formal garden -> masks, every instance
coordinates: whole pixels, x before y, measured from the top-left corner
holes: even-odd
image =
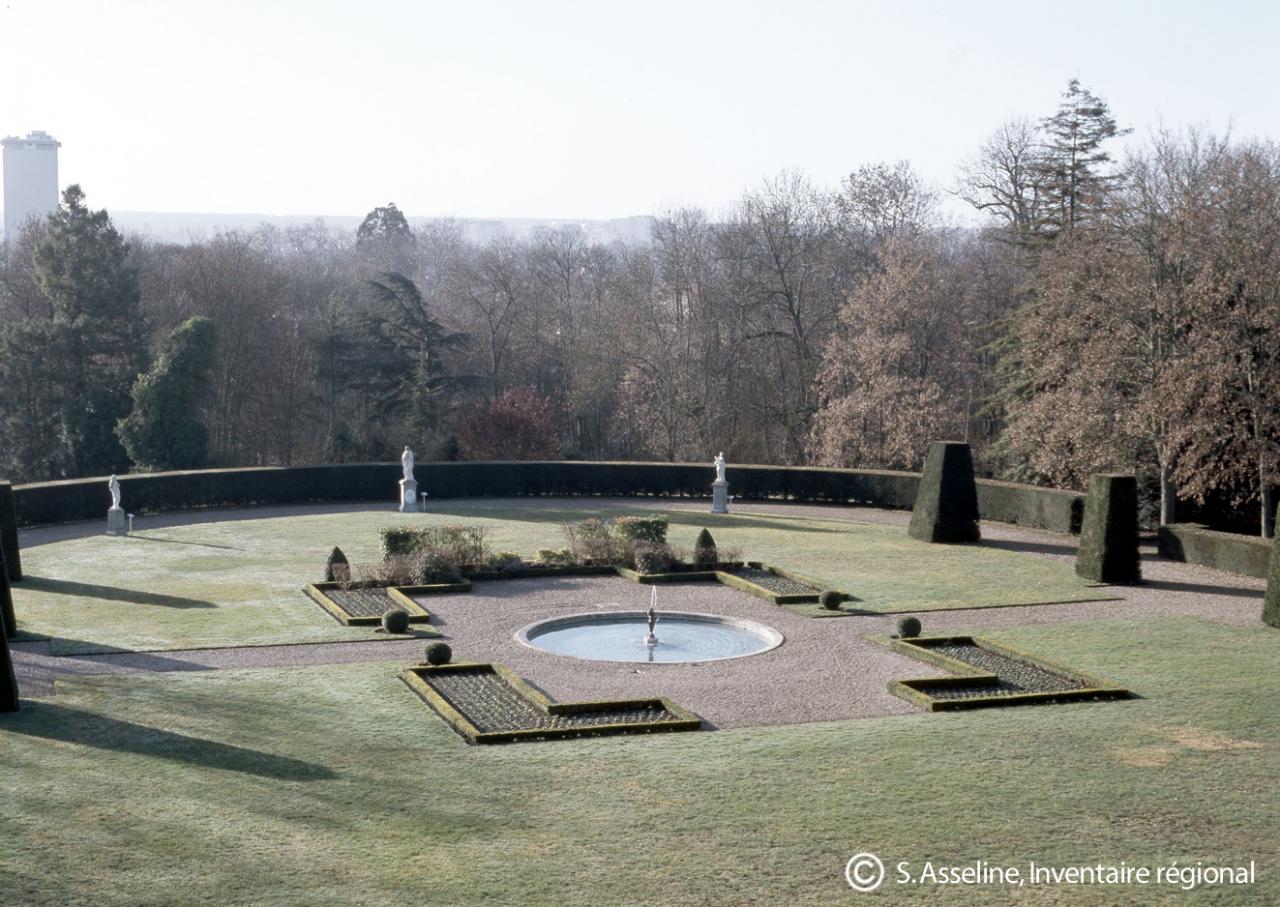
[[[0,720],[7,807],[0,816],[0,878],[13,903],[739,903],[938,902],[938,874],[949,868],[1126,865],[1174,873],[1157,885],[979,883],[947,890],[948,903],[1146,904],[1173,893],[1216,903],[1269,904],[1278,899],[1275,774],[1280,718],[1264,691],[1278,664],[1276,604],[1253,555],[1190,529],[1140,536],[1133,476],[1095,475],[1086,495],[975,481],[965,444],[935,444],[922,475],[727,469],[743,494],[712,499],[688,491],[714,484],[706,467],[582,467],[530,489],[537,464],[473,466],[466,496],[443,464],[405,464],[415,495],[396,494],[392,466],[336,467],[346,490],[318,502],[289,469],[257,488],[252,475],[174,474],[0,488],[12,613],[10,707]],[[877,894],[855,892],[852,858],[870,851],[889,868]],[[75,520],[77,508],[136,508],[132,523]],[[360,496],[381,485],[384,502]]]

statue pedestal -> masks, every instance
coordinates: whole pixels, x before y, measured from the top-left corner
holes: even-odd
[[[106,532],[110,535],[127,535],[127,528],[126,515],[121,507],[113,507],[108,510],[107,517],[108,523]]]
[[[417,485],[416,481],[411,479],[402,479],[399,483],[400,488],[399,509],[400,512],[419,512]]]
[[[712,483],[713,497],[712,513],[725,514],[729,512],[728,507],[728,483],[724,480],[717,480]]]

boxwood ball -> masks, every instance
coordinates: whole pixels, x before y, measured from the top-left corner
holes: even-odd
[[[427,664],[435,666],[447,664],[451,659],[452,654],[450,646],[444,642],[434,641],[425,646],[424,657]]]
[[[898,619],[897,624],[898,635],[902,638],[912,638],[917,637],[921,634],[922,626],[920,620],[913,616],[905,616]]]
[[[382,616],[382,627],[386,632],[400,634],[407,632],[409,627],[409,614],[404,609],[390,609]]]

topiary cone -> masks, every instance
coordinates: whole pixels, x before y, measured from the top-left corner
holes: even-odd
[[[0,632],[0,713],[17,711],[19,707],[18,702],[18,690],[15,672],[7,639],[16,633],[16,622],[14,618],[7,571],[1,552],[0,554],[0,596],[9,603],[3,618],[4,627]]]
[[[1274,535],[1269,559],[1269,565],[1266,590],[1262,615],[1263,622],[1273,627],[1280,628],[1280,531]],[[1280,519],[1280,507],[1277,507],[1277,518]]]
[[[1139,582],[1141,578],[1138,548],[1138,517],[1136,476],[1130,475],[1094,474],[1090,476],[1082,524],[1076,567],[1076,574],[1093,581],[1110,584],[1129,584]]]
[[[350,566],[347,558],[340,548],[335,546],[326,561],[324,581],[331,582],[350,579]]]
[[[697,537],[694,547],[694,559],[696,564],[715,564],[718,560],[718,551],[715,541],[708,529],[703,528]]]
[[[16,510],[11,482],[0,482],[0,542],[3,546],[3,555],[11,582],[21,581],[23,577],[18,539]]]
[[[979,541],[980,535],[976,484],[970,447],[965,442],[934,442],[929,447],[908,530],[909,537],[932,543],[970,543]]]
[[[8,569],[4,556],[5,548],[2,542],[0,542],[0,636],[7,638],[12,638],[17,634],[16,616],[11,592]]]

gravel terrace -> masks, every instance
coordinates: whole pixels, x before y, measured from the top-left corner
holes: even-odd
[[[535,620],[585,611],[647,609],[651,588],[612,577],[570,577],[476,583],[471,595],[432,596],[426,604],[459,660],[501,661],[558,701],[665,695],[718,727],[727,728],[916,713],[916,708],[886,692],[888,680],[939,675],[943,672],[862,638],[893,632],[896,616],[871,615],[819,620],[809,619],[714,582],[659,586],[659,610],[683,610],[745,617],[777,628],[787,639],[781,647],[757,656],[710,664],[636,665],[585,661],[532,650],[513,639],[516,631]],[[981,632],[984,628],[1034,625],[1100,619],[1190,615],[1238,627],[1258,624],[1265,581],[1160,559],[1149,544],[1143,548],[1143,586],[1114,588],[1118,601],[931,612],[923,617],[926,633]],[[371,632],[367,641],[316,644],[54,657],[47,641],[11,641],[23,697],[54,695],[54,679],[84,675],[288,666],[365,661],[419,662],[424,639],[396,639]],[[1060,560],[1073,561],[1077,541],[1069,536],[984,522],[984,544]],[[734,503],[734,512],[845,519],[906,527],[910,513],[838,506]],[[356,509],[323,505],[170,515],[148,519],[170,524]],[[23,547],[99,531],[96,525],[24,531]],[[630,505],[659,510],[704,509],[707,502],[688,500],[631,501]]]

